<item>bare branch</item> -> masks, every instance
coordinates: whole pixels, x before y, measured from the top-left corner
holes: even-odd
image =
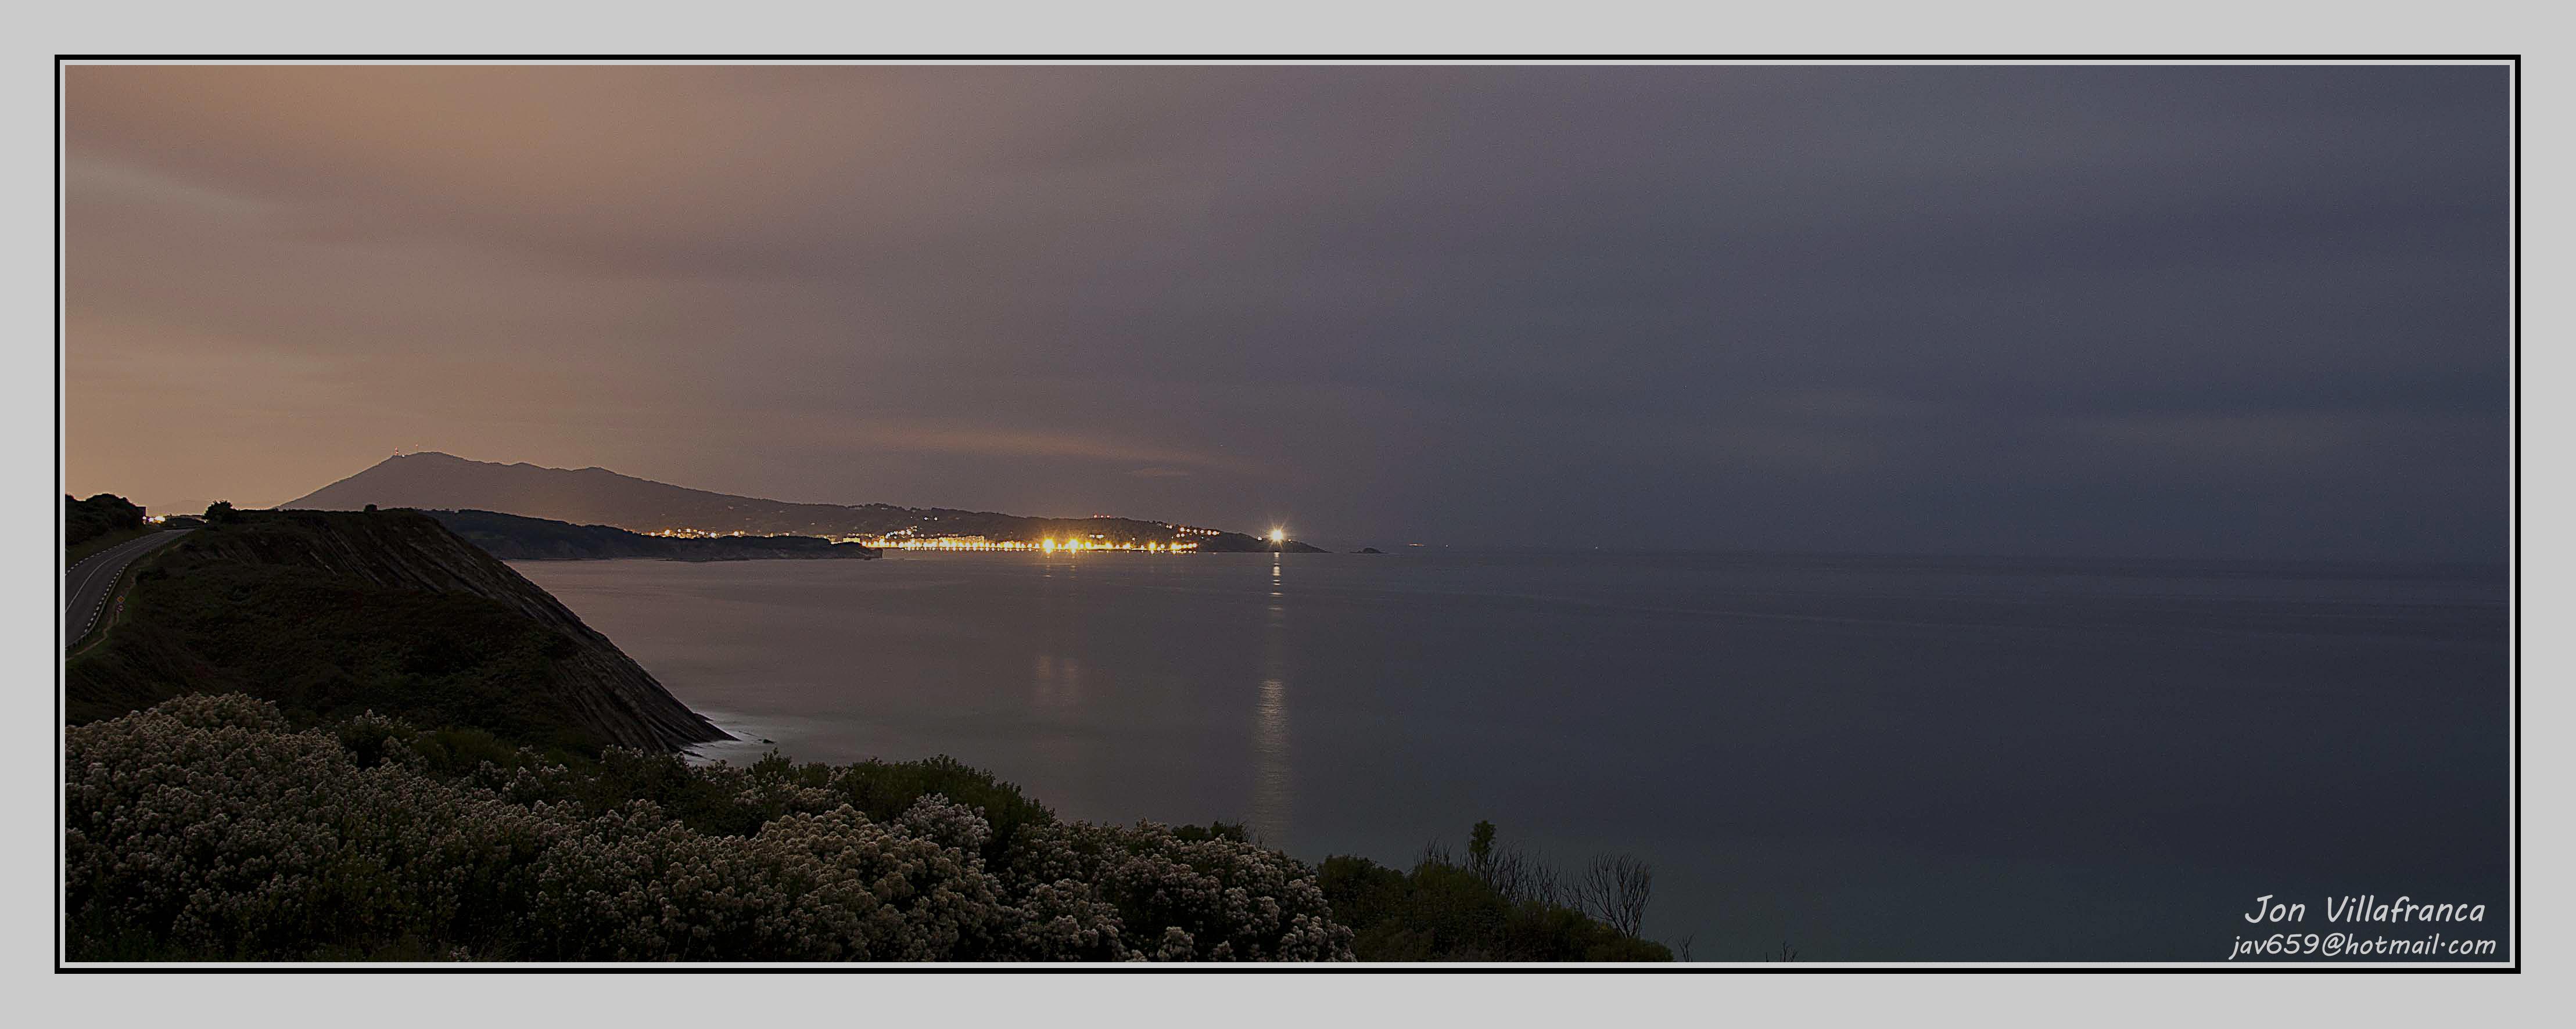
[[[1598,920],[1624,935],[1635,937],[1640,934],[1645,910],[1651,895],[1652,866],[1633,854],[1597,857],[1588,865],[1573,887],[1578,906]]]

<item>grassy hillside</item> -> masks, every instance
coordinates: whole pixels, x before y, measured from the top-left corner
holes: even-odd
[[[723,735],[673,699],[644,671],[531,583],[418,512],[247,512],[189,535],[140,574],[115,631],[66,664],[67,715],[75,724],[122,714],[186,693],[243,693],[274,702],[299,724],[315,724],[370,709],[427,725],[476,725],[527,743],[589,753],[611,744],[664,748]]]

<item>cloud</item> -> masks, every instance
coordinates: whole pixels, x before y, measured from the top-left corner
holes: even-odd
[[[2498,68],[262,67],[73,66],[65,84],[69,485],[202,505],[209,491],[293,497],[426,437],[491,455],[803,499],[1131,512],[1224,525],[1292,509],[1315,532],[1509,542],[1663,508],[1711,514],[1629,529],[1643,545],[1981,548],[2044,531],[2067,547],[2192,550],[2208,531],[2134,525],[2135,495],[2191,495],[2220,463],[2266,467],[2264,483],[2229,485],[2286,512],[2364,503],[2380,529],[2331,541],[2335,554],[2489,553],[2505,538],[2501,482],[2508,453],[2485,429],[2446,428],[2378,463],[2352,459],[2405,425],[2480,426],[2502,419],[2507,385],[2505,76]],[[2289,517],[2248,551],[2310,548]]]

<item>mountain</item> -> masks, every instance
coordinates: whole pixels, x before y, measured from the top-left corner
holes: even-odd
[[[854,535],[981,536],[993,540],[1085,539],[1109,544],[1190,541],[1202,552],[1248,552],[1272,549],[1267,541],[1250,535],[1125,518],[1042,518],[942,508],[910,508],[884,504],[844,505],[787,502],[708,492],[627,476],[596,467],[574,470],[472,461],[440,452],[399,455],[281,506],[290,509],[353,510],[368,506],[487,511],[648,533],[681,528],[719,534],[839,536]],[[1306,544],[1288,541],[1289,552],[1321,552]]]
[[[821,538],[793,535],[687,538],[651,536],[603,525],[574,525],[566,522],[477,510],[431,510],[423,512],[482,549],[503,560],[575,560],[637,558],[698,562],[776,559],[872,559],[880,556],[879,550],[854,543],[836,544]]]
[[[731,737],[677,700],[645,670],[555,599],[505,564],[418,511],[254,511],[188,534],[139,572],[123,616],[102,641],[65,664],[66,713],[74,724],[125,714],[183,694],[245,693],[269,701],[308,725],[371,711],[426,726],[472,725],[523,741],[592,752],[611,745],[666,751]]]

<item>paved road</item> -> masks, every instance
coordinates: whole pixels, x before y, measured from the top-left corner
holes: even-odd
[[[183,530],[156,532],[93,554],[65,572],[63,632],[66,647],[84,637],[103,615],[108,598],[123,572],[134,560],[195,530]]]

